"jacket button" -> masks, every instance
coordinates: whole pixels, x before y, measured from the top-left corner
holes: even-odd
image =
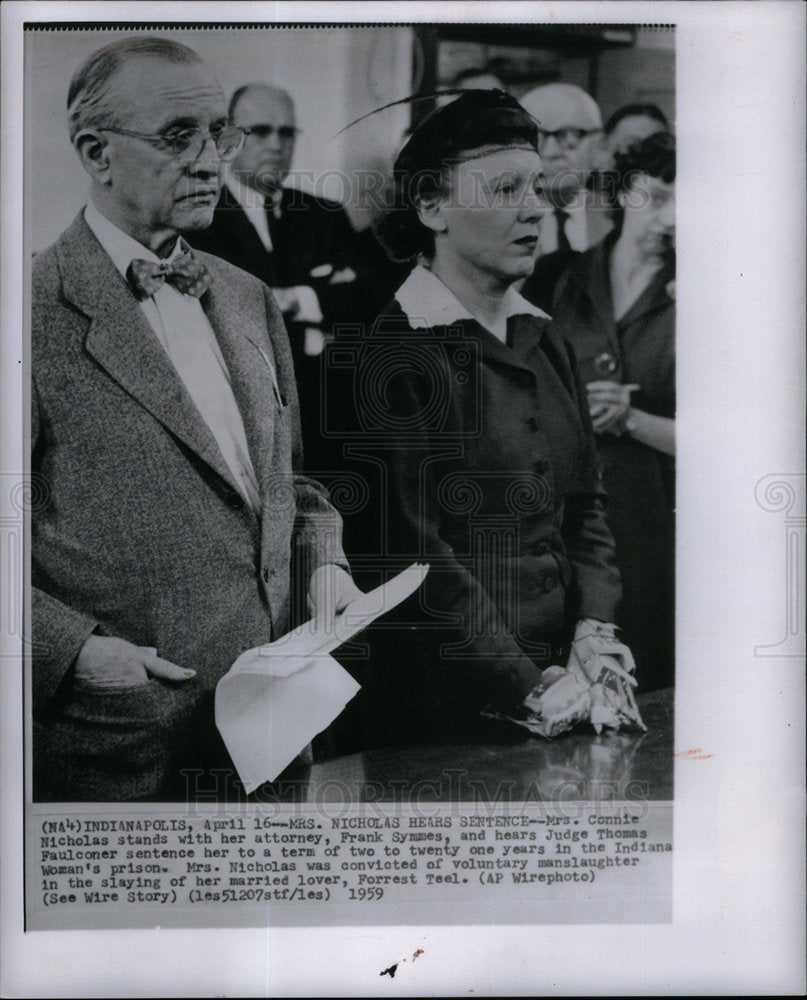
[[[536,553],[541,555],[546,554],[550,551],[550,545],[546,542],[540,542],[536,547]]]
[[[558,582],[556,577],[552,575],[548,575],[544,581],[544,588],[545,592],[549,593],[556,587]]]
[[[538,431],[538,422],[535,416],[532,415],[526,419],[526,424],[530,431],[534,432],[534,433]]]

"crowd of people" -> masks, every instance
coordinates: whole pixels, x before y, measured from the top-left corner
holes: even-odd
[[[604,121],[593,97],[569,83],[543,83],[516,99],[489,66],[460,74],[452,95],[414,128],[395,159],[386,197],[370,233],[355,233],[344,207],[287,186],[298,127],[294,98],[274,83],[244,81],[227,102],[212,71],[190,48],[161,39],[135,38],[105,45],[76,70],[67,99],[71,143],[91,181],[90,199],[67,231],[32,266],[32,468],[48,481],[47,501],[32,516],[34,791],[39,800],[170,800],[188,796],[187,776],[233,773],[212,717],[215,686],[240,653],[275,638],[312,613],[325,622],[360,594],[418,559],[431,566],[422,588],[378,623],[344,662],[362,684],[361,693],[313,748],[322,755],[399,742],[481,737],[486,713],[528,716],[547,667],[605,654],[618,637],[633,650],[639,690],[671,685],[674,675],[674,323],[675,145],[666,116],[655,105],[631,104]],[[358,484],[346,501],[334,486],[342,477]]]

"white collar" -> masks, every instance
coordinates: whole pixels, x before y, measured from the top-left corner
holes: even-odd
[[[468,319],[476,319],[439,278],[422,265],[416,265],[394,296],[414,330],[449,324]],[[525,314],[541,318],[550,319],[547,314],[527,300],[511,287],[505,294],[506,318]]]
[[[84,220],[121,274],[125,277],[132,259],[142,259],[157,263],[161,262],[159,257],[126,233],[104,216],[91,200],[84,209]],[[174,248],[169,256],[169,260],[182,251],[181,239],[178,237]]]
[[[572,200],[567,204],[558,208],[571,216],[576,216],[587,211],[588,203],[588,190],[584,187],[578,190]]]
[[[265,195],[255,189],[244,184],[233,174],[228,172],[225,179],[225,183],[240,205],[248,215],[255,210],[263,211],[268,205],[272,205],[273,213],[276,218],[280,218],[280,204],[282,197],[282,188],[276,189],[272,195]]]

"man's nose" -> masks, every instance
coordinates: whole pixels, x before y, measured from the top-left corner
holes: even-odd
[[[659,220],[665,228],[670,229],[675,226],[676,218],[676,208],[674,199],[670,198],[663,206],[659,214]]]
[[[213,176],[218,174],[221,168],[222,161],[215,141],[212,135],[208,135],[204,137],[202,148],[196,158],[188,164],[189,167],[193,173],[202,175]]]
[[[283,147],[283,142],[277,129],[273,128],[268,133],[262,141],[262,145],[267,149],[273,152],[279,151]]]
[[[556,158],[563,155],[563,150],[556,136],[550,134],[542,137],[539,146],[539,153],[541,157],[552,158]]]

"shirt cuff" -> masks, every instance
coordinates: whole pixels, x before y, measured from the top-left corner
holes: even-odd
[[[293,290],[296,294],[299,307],[294,317],[294,321],[317,325],[323,323],[323,316],[316,293],[310,286],[294,286]]]

